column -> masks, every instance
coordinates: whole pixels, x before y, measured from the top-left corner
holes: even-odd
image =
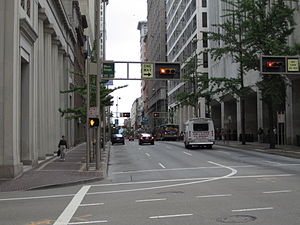
[[[59,73],[60,75],[59,67],[59,63],[58,59],[59,55],[59,47],[61,44],[58,37],[54,37],[52,40],[52,64],[53,68],[52,73],[52,106],[52,118],[53,124],[52,131],[52,140],[55,150],[55,145],[57,144],[60,139],[60,134],[59,127],[60,129],[59,120],[59,116],[60,118],[59,111],[59,94],[60,96],[59,89]]]
[[[44,40],[44,73],[45,74],[44,85],[43,84],[45,96],[43,105],[44,107],[45,114],[43,115],[46,121],[45,122],[45,128],[44,126],[45,131],[44,133],[45,147],[46,155],[53,155],[53,152],[56,148],[52,145],[51,132],[51,128],[53,123],[51,115],[51,109],[52,103],[51,105],[52,97],[51,95],[52,91],[52,38],[52,33],[54,33],[53,25],[48,23],[45,27]]]
[[[59,52],[58,60],[59,66],[59,91],[63,91],[66,90],[64,83],[65,83],[65,75],[64,58],[64,54],[66,53],[65,49],[61,46],[60,45]],[[65,118],[59,115],[59,136],[66,135],[65,130]],[[65,95],[67,94],[59,94],[59,108],[64,109],[66,108],[64,103]]]
[[[44,21],[46,20],[45,9],[39,9],[38,26],[38,74],[37,78],[38,86],[38,100],[37,98],[38,104],[37,125],[38,125],[37,130],[37,137],[38,159],[41,159],[39,160],[45,159],[46,153],[45,138],[46,138],[45,131],[46,121],[44,118],[45,113],[44,102],[45,94],[44,89],[45,91],[44,84],[45,80],[44,55],[45,55],[44,48]]]
[[[291,145],[296,143],[294,140],[294,139],[296,135],[294,135],[294,127],[293,108],[293,99],[292,84],[290,80],[289,81],[286,90],[286,96],[287,94],[286,101],[286,118],[285,125],[286,133],[285,131],[286,144]]]

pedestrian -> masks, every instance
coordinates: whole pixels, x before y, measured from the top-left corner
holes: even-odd
[[[67,141],[65,140],[65,136],[63,135],[60,140],[58,146],[59,150],[58,150],[60,154],[59,154],[60,156],[60,160],[61,158],[64,162],[65,158],[65,152],[68,147],[67,146]]]
[[[258,139],[259,143],[262,143],[264,138],[264,130],[260,127],[258,130]]]

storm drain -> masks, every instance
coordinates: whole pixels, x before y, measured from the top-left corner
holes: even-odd
[[[248,215],[231,215],[233,216],[221,217],[217,219],[217,222],[228,223],[244,223],[251,222],[257,219],[256,217]]]

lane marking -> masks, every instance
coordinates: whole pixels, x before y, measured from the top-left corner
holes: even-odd
[[[266,207],[264,208],[254,208],[242,209],[232,210],[232,212],[243,212],[256,211],[267,210],[271,210],[275,208],[271,207]]]
[[[149,157],[150,157],[150,154],[148,153],[144,153]]]
[[[88,204],[80,204],[79,206],[85,207],[86,206],[95,206],[104,205],[104,203],[92,203]]]
[[[160,169],[142,170],[137,170],[127,171],[113,172],[111,173],[115,175],[118,174],[135,173],[153,172],[170,171],[179,171],[190,170],[207,169],[223,169],[218,166],[213,166],[209,167],[200,167],[182,168],[178,168]],[[255,167],[257,166],[251,165],[246,165],[244,166],[229,166],[232,168],[250,168]]]
[[[190,182],[175,184],[165,185],[152,187],[142,188],[128,189],[112,191],[105,191],[99,192],[87,193],[87,195],[109,194],[118,193],[123,193],[140,191],[153,190],[167,188],[175,187],[184,186],[190,185],[197,184],[219,180],[223,179],[228,178],[235,175],[237,172],[238,171],[234,169],[224,165],[210,161],[207,161],[210,163],[227,169],[232,171],[228,174],[220,177],[215,177],[213,178],[196,181],[195,180]]]
[[[278,191],[267,191],[262,193],[267,194],[280,193],[289,193],[293,191],[291,190],[280,190]]]
[[[160,198],[162,199],[149,199],[137,200],[135,201],[136,203],[147,202],[164,201],[168,199],[164,198]]]
[[[147,184],[160,183],[177,182],[194,181],[198,181],[196,182],[202,181],[206,182],[211,180],[212,179],[221,179],[218,177],[196,177],[192,178],[175,179],[163,180],[155,180],[147,181],[129,182],[115,183],[101,184],[97,184],[91,185],[89,186],[96,187],[105,187],[126,185]],[[6,198],[0,199],[0,202],[5,201],[12,201],[29,200],[42,199],[53,198],[72,197],[76,194],[62,194],[60,195],[56,195],[36,196],[20,197],[10,198]],[[226,177],[223,179],[236,179],[261,178],[282,177],[288,177],[295,176],[295,174],[271,174],[269,175],[257,175],[237,176]],[[87,195],[91,194],[92,193],[87,193]]]
[[[203,198],[218,197],[228,197],[233,195],[231,194],[220,194],[218,195],[210,195],[196,196],[198,198]]]
[[[264,163],[265,162],[277,165],[283,165],[281,163],[270,161],[266,161],[265,159]]]
[[[164,169],[167,168],[161,163],[157,163]]]
[[[53,225],[61,225],[68,224],[79,206],[91,186],[83,186],[76,194],[73,198],[69,204],[58,218]]]
[[[93,224],[102,223],[106,223],[109,221],[105,220],[101,220],[99,221],[95,221],[81,222],[71,222],[65,225],[73,225],[88,224]],[[60,224],[63,225],[65,224]]]
[[[148,217],[151,219],[157,219],[168,218],[183,217],[189,216],[193,216],[193,214],[176,214],[174,215],[168,215],[154,216]]]
[[[189,153],[184,151],[183,153],[187,155],[191,156],[193,155]]]

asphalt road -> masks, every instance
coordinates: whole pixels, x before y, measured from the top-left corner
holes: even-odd
[[[109,173],[108,177],[101,182],[75,186],[35,191],[0,193],[0,225],[36,225],[51,224],[55,225],[78,224],[143,225],[207,225],[236,224],[267,225],[300,225],[300,160],[281,156],[249,151],[232,149],[227,147],[216,146],[211,150],[202,149],[186,150],[180,142],[157,142],[153,145],[146,145],[140,146],[135,142],[128,142],[124,145],[114,145],[111,150]]]

